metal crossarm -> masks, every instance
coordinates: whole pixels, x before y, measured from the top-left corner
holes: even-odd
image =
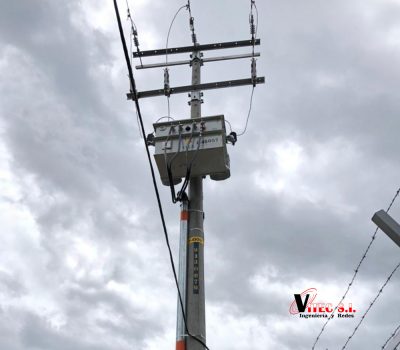
[[[202,61],[203,63],[210,62],[222,61],[226,60],[239,59],[257,57],[261,56],[259,55],[261,54],[257,52],[253,54],[251,53],[247,54],[233,55],[214,57],[207,58],[203,58]],[[135,66],[136,69],[141,69],[156,68],[169,66],[173,66],[191,64],[191,60],[181,60],[183,61],[164,62],[156,63],[152,64],[138,65]]]
[[[232,87],[248,85],[253,85],[254,81],[251,78],[247,79],[242,79],[225,81],[208,83],[182,86],[170,88],[169,94],[183,93],[195,91],[215,89]],[[158,89],[156,90],[152,90],[140,92],[137,93],[137,99],[143,98],[160,96],[165,95],[165,89]],[[261,84],[265,83],[265,77],[258,77],[255,81],[256,84]],[[128,93],[127,96],[128,99],[135,100],[133,93]]]
[[[133,52],[133,57],[143,57],[174,54],[184,53],[196,51],[205,51],[212,50],[233,48],[251,46],[256,45],[260,45],[260,39],[255,39],[253,44],[253,40],[247,40],[228,42],[217,43],[192,46],[178,47],[174,48],[151,50],[137,52]]]

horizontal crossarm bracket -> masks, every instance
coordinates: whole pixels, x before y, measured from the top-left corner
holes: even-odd
[[[248,85],[253,85],[253,81],[250,77],[249,79],[242,79],[225,81],[208,83],[193,85],[182,86],[170,88],[169,94],[173,94],[190,92],[206,90],[232,87]],[[165,89],[158,89],[156,90],[152,90],[140,92],[137,93],[137,99],[143,98],[160,96],[165,95]],[[265,83],[265,77],[258,77],[254,80],[256,84],[261,84]],[[130,99],[135,100],[133,93],[128,93],[126,98]]]
[[[202,62],[206,63],[207,62],[211,62],[222,61],[226,60],[239,59],[255,57],[259,57],[261,53],[255,52],[253,55],[252,53],[246,54],[236,55],[224,56],[205,58],[202,59]],[[138,65],[137,64],[136,69],[141,69],[156,68],[169,66],[186,65],[190,65],[192,61],[190,60],[182,60],[184,61],[163,62],[151,64],[142,65]]]
[[[152,50],[133,52],[133,57],[143,57],[163,55],[170,54],[176,54],[197,51],[202,51],[222,49],[235,48],[240,47],[253,46],[253,40],[241,40],[243,41],[224,42],[220,43],[208,44],[192,46],[178,47],[165,49]],[[260,45],[260,39],[254,39],[254,45]]]

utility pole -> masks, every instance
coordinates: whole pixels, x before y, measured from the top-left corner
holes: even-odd
[[[206,343],[205,310],[204,255],[204,237],[203,222],[204,218],[203,207],[203,178],[199,176],[190,179],[189,188],[189,220],[188,243],[187,276],[187,296],[187,314],[188,328],[192,334]],[[192,85],[197,85],[201,83],[201,51],[193,51],[191,64],[192,66]],[[191,99],[190,103],[191,107],[191,119],[201,118],[201,91],[192,91],[190,95]],[[186,350],[204,350],[204,348],[199,342],[188,336],[186,344]]]
[[[254,21],[253,10],[256,0],[251,0],[251,12],[249,17],[251,40],[213,43],[200,45],[197,41],[190,8],[190,0],[186,6],[189,11],[193,45],[190,46],[140,51],[136,28],[131,18],[132,32],[137,52],[133,52],[133,57],[139,58],[141,63],[136,69],[164,67],[164,88],[139,92],[136,87],[116,0],[113,1],[131,85],[131,92],[127,94],[127,98],[135,101],[142,132],[145,134],[138,99],[165,95],[168,99],[171,94],[190,92],[191,119],[175,120],[168,115],[168,122],[154,122],[154,132],[146,136],[145,143],[166,240],[178,293],[177,323],[176,332],[176,350],[208,350],[206,343],[205,308],[204,245],[203,179],[208,175],[212,180],[221,181],[230,177],[230,163],[227,148],[227,143],[236,144],[238,135],[232,131],[227,136],[224,115],[201,117],[202,90],[216,89],[249,85],[253,86],[252,97],[255,85],[265,83],[265,77],[257,77],[255,57],[261,56],[255,50],[255,46],[260,44],[260,40],[256,38],[257,28]],[[177,276],[170,246],[159,194],[150,157],[149,146],[155,146],[154,155],[163,185],[170,186],[172,202],[181,201],[179,259],[179,272]],[[201,84],[201,67],[204,62],[213,62],[251,57],[251,78],[212,82]],[[187,65],[192,67],[192,85],[170,87],[168,66]],[[149,64],[143,65],[142,57],[187,53],[191,52],[191,60]],[[248,47],[252,46],[252,52],[247,54],[202,58],[202,51]],[[184,177],[181,189],[176,196],[175,185],[181,182]],[[189,184],[189,197],[185,192]]]
[[[168,66],[188,65],[192,66],[192,80],[191,85],[169,87],[168,73],[164,74],[164,88],[127,94],[128,99],[137,100],[145,98],[190,92],[191,119],[193,119],[192,128],[199,124],[201,129],[196,129],[192,140],[198,147],[194,153],[206,152],[213,146],[207,146],[207,142],[221,142],[218,146],[221,152],[214,154],[212,161],[221,161],[223,157],[226,167],[222,173],[205,170],[201,173],[189,176],[189,195],[182,198],[180,243],[179,252],[179,271],[178,285],[181,293],[184,311],[180,306],[180,300],[178,299],[176,350],[202,350],[206,348],[199,341],[206,343],[205,307],[204,246],[203,178],[208,174],[212,180],[224,180],[230,176],[229,159],[226,153],[226,143],[235,143],[237,139],[233,132],[228,136],[225,129],[224,116],[206,117],[201,117],[202,91],[207,90],[241,86],[262,84],[266,81],[264,77],[257,77],[255,58],[261,55],[254,51],[254,47],[260,44],[260,40],[253,36],[251,40],[245,40],[229,42],[223,42],[201,45],[196,42],[190,46],[133,52],[133,56],[140,59],[153,56],[191,53],[191,60],[176,61],[137,65],[135,69],[165,68],[164,73]],[[181,176],[171,173],[171,179],[167,179],[166,170],[169,159],[188,156],[188,151],[180,148],[181,138],[187,137],[190,145],[191,136],[189,131],[182,137],[182,123],[187,123],[187,120],[176,120],[154,124],[155,134],[148,135],[146,144],[156,146],[155,157],[163,184],[174,188],[175,179],[179,184]],[[206,62],[213,62],[251,58],[251,78],[201,83],[201,66]],[[253,47],[252,53],[202,58],[202,51],[211,51],[225,49],[243,48],[244,47]],[[208,136],[202,140],[203,125],[217,125],[219,119],[221,124],[216,137]],[[200,154],[191,166],[201,168],[205,165],[200,163]],[[184,324],[183,311],[187,321],[187,331]],[[210,118],[214,118],[215,122],[210,122]],[[211,133],[207,129],[204,134]],[[206,157],[206,162],[211,160]]]

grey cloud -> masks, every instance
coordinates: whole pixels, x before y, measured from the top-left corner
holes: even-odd
[[[294,291],[256,290],[251,280],[268,266],[278,273],[268,277],[271,284],[296,287],[303,277],[322,283],[335,283],[344,290],[374,230],[370,218],[375,210],[385,208],[399,185],[398,140],[398,47],[388,42],[390,30],[395,30],[399,6],[388,2],[378,4],[340,1],[332,3],[280,1],[273,3],[258,2],[262,56],[257,62],[259,75],[267,75],[267,85],[257,87],[248,132],[231,148],[232,178],[220,183],[205,182],[207,271],[210,277],[206,287],[208,305],[220,305],[232,318],[253,317],[271,329],[271,336],[282,349],[308,349],[320,327],[318,322],[294,323],[287,310]],[[118,349],[141,348],[156,336],[173,333],[173,324],[164,322],[168,315],[153,319],[143,316],[152,306],[134,307],[125,299],[105,289],[106,282],[113,280],[126,285],[140,285],[148,291],[158,289],[169,305],[176,302],[152,187],[132,105],[124,99],[128,84],[121,50],[114,52],[111,45],[119,40],[115,26],[112,34],[93,28],[90,24],[79,27],[70,18],[82,11],[80,2],[58,3],[47,1],[3,3],[0,13],[1,68],[6,66],[1,86],[1,113],[5,128],[4,142],[12,157],[12,171],[22,187],[23,195],[19,204],[31,212],[39,231],[39,250],[45,257],[46,266],[36,267],[36,256],[30,254],[32,270],[47,274],[46,285],[54,299],[70,318],[66,327],[59,330],[53,328],[40,316],[28,312],[3,309],[0,316],[4,320],[15,314],[13,322],[0,326],[0,345],[8,349],[110,349],[109,340],[119,338]],[[192,4],[200,43],[243,39],[248,35],[248,2],[196,2]],[[397,320],[398,278],[394,278],[354,339],[354,348],[372,349],[381,345]],[[398,250],[380,232],[353,288],[376,292],[398,259]],[[284,140],[300,146],[306,161],[288,175],[299,176],[282,193],[260,188],[254,177],[278,176],[272,152]],[[153,33],[155,45],[164,46],[169,20],[178,4],[153,2],[134,9],[133,16],[138,26],[142,49],[154,48],[142,37]],[[224,113],[236,130],[244,125],[248,106],[249,88],[205,92],[204,114]],[[77,238],[87,241],[102,253],[111,252],[99,278],[78,277],[65,266],[65,260]],[[250,70],[248,61],[204,65],[203,82],[246,77]],[[354,323],[334,323],[328,329],[320,345],[334,348],[346,338]],[[176,249],[178,229],[178,208],[171,205],[167,188],[161,187],[161,192],[172,243]],[[142,106],[146,127],[165,113],[165,98],[143,100]],[[182,12],[172,32],[171,45],[190,44],[187,13]],[[0,280],[8,298],[30,292],[21,278],[0,275]],[[162,69],[156,71],[135,73],[139,90],[162,86]],[[172,115],[184,117],[188,112],[185,96],[172,96]],[[97,319],[89,312],[103,307],[120,316],[121,323]],[[188,68],[171,68],[171,78],[176,85],[188,83]],[[302,187],[311,189],[319,198],[314,203],[303,196]],[[23,184],[26,176],[32,176],[40,195]],[[399,205],[397,201],[392,211],[394,217],[400,217]],[[283,325],[284,331],[272,327],[278,318]],[[136,244],[142,251],[129,251],[128,244]],[[99,340],[97,332],[103,332],[105,341]],[[159,308],[167,308],[160,299]]]

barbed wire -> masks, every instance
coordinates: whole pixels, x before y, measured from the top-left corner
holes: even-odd
[[[400,325],[398,325],[394,331],[382,346],[381,348],[382,350],[385,349],[386,345],[388,344],[391,339],[393,339],[399,330],[400,329]],[[398,343],[396,346],[396,348],[398,344],[399,345]]]
[[[361,324],[372,307],[380,296],[382,294],[383,290],[389,282],[394,274],[400,266],[399,262],[397,265],[388,277],[387,279],[380,289],[378,293],[369,306],[361,318],[359,322],[354,329],[351,335],[350,335],[342,348],[342,350],[344,350],[347,346],[347,345],[353,337],[359,328]]]
[[[377,227],[375,230],[373,235],[356,268],[353,275],[351,280],[347,287],[347,288],[344,294],[337,305],[335,307],[325,323],[324,324],[315,340],[311,350],[314,350],[316,345],[320,339],[324,331],[337,310],[340,304],[343,302],[352,286],[361,266],[367,255],[375,239],[379,228]],[[400,193],[400,187],[396,192],[389,205],[386,211],[387,213],[389,212]]]

